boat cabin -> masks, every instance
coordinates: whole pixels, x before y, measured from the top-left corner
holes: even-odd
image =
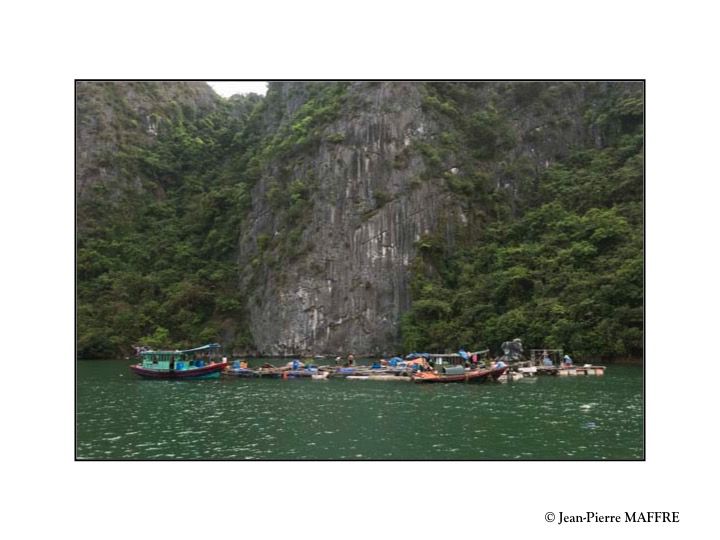
[[[154,370],[158,370],[179,371],[202,367],[210,363],[214,363],[221,360],[221,345],[214,343],[192,349],[171,351],[167,350],[148,350],[140,353],[141,359],[140,365],[143,368]]]
[[[178,351],[158,351],[150,350],[141,353],[141,365],[143,368],[160,370],[182,369],[183,361],[183,355]]]

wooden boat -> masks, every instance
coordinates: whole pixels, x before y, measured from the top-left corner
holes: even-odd
[[[411,376],[399,374],[371,374],[369,375],[350,375],[344,378],[348,380],[362,380],[379,381],[383,381],[408,382],[412,380]]]
[[[445,373],[433,371],[428,371],[416,373],[412,378],[415,383],[439,383],[462,382],[484,382],[488,380],[495,380],[508,370],[508,366],[504,366],[500,368],[482,368],[470,370],[463,370],[462,374],[453,370],[446,370],[450,373]]]
[[[255,378],[259,377],[259,376],[256,370],[245,368],[241,368],[229,367],[222,371],[223,375],[238,377],[243,378]]]
[[[303,368],[299,369],[294,369],[286,370],[282,372],[282,379],[295,378],[311,378],[315,375],[318,375],[320,372],[316,369]]]
[[[395,367],[373,368],[366,366],[361,366],[359,367],[343,367],[331,369],[328,369],[332,378],[353,378],[364,377],[373,378],[383,376],[400,376],[409,374],[412,370],[412,369],[405,367]]]
[[[157,379],[190,380],[218,378],[220,374],[227,366],[227,358],[219,358],[220,345],[215,343],[187,350],[161,351],[148,350],[140,353],[141,361],[137,364],[129,366],[132,372],[144,378]]]

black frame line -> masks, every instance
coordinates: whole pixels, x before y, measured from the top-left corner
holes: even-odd
[[[350,79],[343,78],[329,79],[219,79],[212,78],[184,79],[95,79],[75,78],[74,83],[74,150],[77,157],[77,82],[84,82],[274,82],[329,82],[340,81],[353,82],[357,81],[368,82],[643,82],[643,88],[643,289],[643,342],[642,375],[643,419],[643,447],[641,459],[581,459],[577,458],[563,459],[457,459],[453,460],[433,459],[282,459],[265,458],[246,460],[225,458],[209,459],[134,459],[114,458],[110,459],[88,458],[78,458],[77,451],[77,349],[78,329],[77,310],[78,306],[77,287],[77,195],[76,187],[77,171],[77,158],[74,163],[74,221],[74,265],[75,269],[74,320],[74,381],[75,381],[73,410],[74,416],[74,462],[81,462],[271,462],[436,462],[508,462],[512,463],[535,462],[559,462],[563,463],[578,462],[630,462],[641,463],[647,461],[647,430],[646,413],[647,409],[646,374],[646,306],[645,302],[646,282],[646,207],[645,203],[646,181],[646,151],[647,135],[646,131],[647,111],[646,88],[647,82],[646,78],[632,79],[625,78],[595,79],[572,79],[554,78],[532,79]]]

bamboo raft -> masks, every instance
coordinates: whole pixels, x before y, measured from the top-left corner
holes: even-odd
[[[373,368],[364,366],[358,367],[324,367],[318,368],[329,372],[330,378],[344,378],[352,380],[364,380],[368,379],[379,380],[393,380],[396,378],[409,378],[412,372],[412,368],[402,367],[393,367]]]

